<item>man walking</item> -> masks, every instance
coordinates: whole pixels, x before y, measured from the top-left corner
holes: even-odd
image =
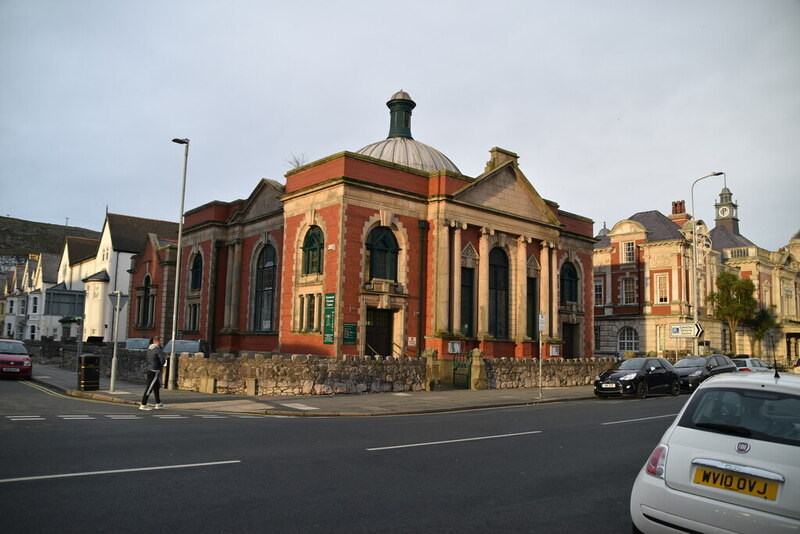
[[[164,408],[164,404],[160,402],[161,369],[166,363],[166,358],[163,353],[161,345],[162,341],[159,336],[155,336],[151,344],[148,348],[146,357],[147,365],[147,385],[139,409],[142,410],[152,410],[153,407],[147,404],[150,393],[154,394],[156,403],[155,408],[160,409]]]

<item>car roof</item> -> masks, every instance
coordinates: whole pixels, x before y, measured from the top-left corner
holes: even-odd
[[[24,342],[20,340],[8,339],[0,339],[0,340],[4,342],[20,344],[24,344]]]
[[[791,374],[779,373],[779,377],[776,379],[774,373],[724,373],[712,377],[700,384],[699,389],[722,387],[730,387],[760,390],[765,387],[776,388],[796,395],[800,395],[800,376]]]

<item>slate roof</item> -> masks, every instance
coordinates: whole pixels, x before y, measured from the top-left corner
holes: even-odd
[[[53,283],[57,282],[60,259],[60,254],[42,253],[40,257],[42,272],[42,283]]]
[[[148,238],[148,234],[153,233],[162,238],[168,239],[172,238],[177,239],[178,223],[108,213],[106,219],[106,224],[108,225],[114,250],[119,252],[138,253],[142,250]]]
[[[652,210],[636,213],[627,219],[640,223],[647,231],[647,242],[653,242],[675,240],[683,240],[684,237],[677,224],[657,210]],[[594,248],[601,248],[608,247],[612,244],[607,234],[601,236],[599,240],[595,243]]]
[[[69,265],[74,265],[90,258],[96,257],[99,244],[99,239],[95,239],[72,236],[67,236],[66,239]]]
[[[750,240],[743,236],[732,233],[725,226],[716,226],[710,231],[710,235],[712,242],[712,249],[718,251],[729,248],[733,248],[755,246]]]

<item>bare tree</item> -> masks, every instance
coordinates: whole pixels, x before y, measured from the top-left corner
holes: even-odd
[[[290,157],[285,160],[285,163],[292,169],[296,169],[305,165],[309,162],[305,154],[305,153],[296,154],[291,151]]]

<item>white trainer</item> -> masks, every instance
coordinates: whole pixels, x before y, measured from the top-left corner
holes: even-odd
[[[163,403],[158,403],[156,404],[155,405],[155,409],[163,409],[165,408],[165,404]]]
[[[153,407],[149,405],[143,405],[143,404],[139,406],[139,410],[143,410],[148,411],[153,409]]]

